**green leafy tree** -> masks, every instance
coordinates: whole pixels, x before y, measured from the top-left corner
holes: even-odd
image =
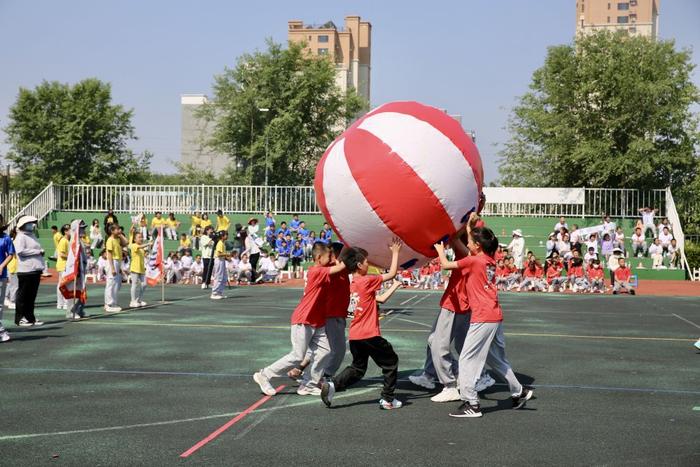
[[[38,193],[50,182],[61,184],[98,184],[140,183],[146,180],[151,154],[147,151],[140,155],[134,154],[127,146],[128,140],[135,139],[133,126],[131,122],[132,112],[112,103],[111,86],[96,79],[86,79],[74,85],[45,81],[33,90],[21,88],[16,102],[10,109],[8,125],[5,130],[10,148],[7,158],[18,170],[18,176],[13,178],[17,183],[17,187],[29,196]]]
[[[601,32],[577,38],[575,44],[550,47],[543,67],[534,72],[530,89],[513,109],[508,126],[510,138],[500,153],[501,184],[513,186],[532,186],[619,187],[645,189],[684,186],[698,177],[698,160],[695,149],[700,141],[697,116],[692,114],[691,107],[700,102],[698,90],[690,79],[694,66],[689,50],[675,51],[673,41],[656,41],[642,37],[632,37],[624,33]]]
[[[302,44],[290,43],[286,50],[280,45],[268,40],[268,50],[240,56],[234,69],[226,68],[222,74],[216,76],[213,87],[214,99],[202,107],[199,116],[214,123],[214,132],[206,143],[217,151],[230,155],[232,163],[224,176],[232,183],[261,184],[265,181],[266,158],[270,185],[307,184],[313,180],[316,164],[325,149],[337,135],[345,122],[350,120],[367,107],[367,103],[352,90],[345,95],[335,85],[335,65],[328,58],[308,56]]]

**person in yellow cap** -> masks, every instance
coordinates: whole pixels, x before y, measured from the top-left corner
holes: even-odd
[[[229,226],[230,226],[230,222],[228,217],[224,215],[221,209],[220,209],[216,211],[217,219],[217,224],[216,231],[219,232],[224,231],[228,232]]]

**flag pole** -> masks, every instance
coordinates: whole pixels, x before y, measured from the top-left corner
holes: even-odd
[[[160,242],[162,246],[160,250],[161,252],[161,261],[160,265],[161,273],[161,302],[165,304],[165,279],[166,281],[163,264],[164,258],[162,257],[164,253],[163,225],[161,224],[158,229],[159,235],[158,241]]]

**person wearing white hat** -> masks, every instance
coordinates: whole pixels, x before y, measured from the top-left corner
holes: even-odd
[[[15,256],[14,246],[12,240],[5,232],[7,225],[5,224],[3,216],[0,213],[0,342],[6,342],[10,340],[10,335],[4,328],[2,324],[3,310],[5,303],[5,294],[8,281],[8,276],[7,267]]]
[[[517,229],[512,232],[512,240],[507,247],[513,257],[514,261],[515,267],[522,272],[524,265],[525,243],[521,229]]]
[[[20,218],[17,223],[17,234],[14,241],[14,245],[18,260],[17,268],[18,288],[15,315],[15,324],[25,327],[42,325],[43,323],[37,320],[34,314],[35,302],[41,278],[45,265],[44,252],[34,233],[38,222],[37,217],[25,215]]]

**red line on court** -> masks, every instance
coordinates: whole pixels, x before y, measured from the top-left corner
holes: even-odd
[[[238,415],[223,425],[180,455],[181,458],[186,458],[200,449],[211,441],[215,439],[226,430],[245,417],[257,408],[273,397],[271,396],[265,396],[246,409]],[[281,391],[286,385],[282,385],[276,388],[277,392]]]

